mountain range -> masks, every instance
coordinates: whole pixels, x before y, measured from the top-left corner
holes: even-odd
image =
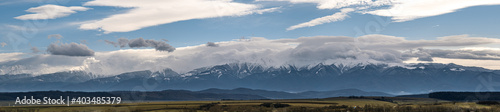
[[[319,64],[311,66],[299,67],[291,65],[276,67],[265,67],[260,65],[247,63],[233,63],[195,69],[185,73],[178,73],[168,68],[161,71],[151,71],[147,70],[124,73],[112,76],[105,76],[79,71],[61,72],[34,76],[29,74],[4,75],[0,75],[0,91],[7,92],[30,91],[58,90],[69,91],[149,91],[173,89],[180,90],[190,90],[195,91],[204,90],[204,92],[214,91],[209,88],[229,89],[240,88],[246,88],[262,90],[284,91],[294,93],[303,93],[302,95],[296,96],[291,95],[286,97],[312,96],[320,96],[322,95],[313,91],[325,91],[350,89],[354,90],[375,91],[397,94],[406,93],[428,93],[434,91],[484,91],[492,88],[482,87],[486,83],[500,79],[500,71],[496,70],[490,70],[478,67],[469,67],[453,64],[424,63],[401,66],[392,66],[384,64],[361,64],[353,65],[331,64]],[[273,97],[280,96],[281,93],[276,93]]]

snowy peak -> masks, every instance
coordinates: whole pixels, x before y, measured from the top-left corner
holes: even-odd
[[[233,63],[231,64],[217,65],[217,66],[201,68],[200,69],[196,69],[192,71],[182,75],[183,77],[190,76],[201,76],[208,75],[215,76],[218,78],[224,77],[229,78],[243,78],[252,74],[257,73],[265,72],[268,68],[267,69],[262,66],[256,64],[246,63]]]

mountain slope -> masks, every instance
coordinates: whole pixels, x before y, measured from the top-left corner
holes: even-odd
[[[341,89],[343,90],[325,91],[310,91],[298,93],[298,94],[307,98],[325,98],[332,97],[349,96],[393,96],[393,95],[381,92],[367,92],[355,89]]]
[[[93,79],[98,78],[100,78],[100,76],[80,71],[73,71],[69,72],[60,72],[49,74],[40,75],[34,76],[26,74],[16,75],[0,75],[0,78],[2,78],[0,82],[0,91],[6,92],[13,91],[11,92],[20,91],[27,91],[50,90],[56,90],[60,89],[65,86],[73,84],[80,83]]]
[[[274,99],[290,99],[305,98],[305,97],[300,95],[291,93],[276,91],[258,90],[250,89],[246,88],[242,88],[228,89],[219,89],[213,88],[209,89],[203,90],[198,92],[204,93],[208,93],[225,94],[245,94],[262,96],[267,98]]]
[[[91,91],[105,91],[122,90],[145,91],[173,89],[194,90],[203,90],[211,88],[229,89],[238,88],[246,88],[279,91],[324,91],[346,89],[356,89],[366,91],[379,91],[389,93],[427,93],[431,91],[484,91],[489,89],[482,83],[490,81],[500,80],[499,71],[485,69],[477,67],[467,67],[454,64],[436,64],[432,63],[420,64],[415,64],[404,66],[392,66],[381,64],[357,64],[350,65],[334,64],[328,65],[322,64],[300,67],[289,65],[277,67],[266,67],[254,64],[244,63],[239,63],[235,64],[227,64],[201,68],[186,73],[180,74],[170,69],[166,69],[162,71],[139,71],[120,74],[115,76],[105,77],[93,77],[89,74],[79,73],[48,74],[34,77],[30,76],[4,76],[0,77],[8,80],[0,82],[1,91],[53,90],[51,89],[64,90]],[[272,96],[266,95],[266,97],[281,98],[278,96]]]
[[[212,89],[203,90],[197,92],[206,93],[227,94],[241,94],[256,95],[261,96],[272,99],[290,99],[311,98],[326,98],[330,97],[349,96],[393,96],[393,95],[381,92],[367,92],[355,89],[347,89],[328,91],[309,91],[305,92],[293,93],[278,91],[273,91],[254,89],[243,88],[227,89],[222,89],[210,88]]]

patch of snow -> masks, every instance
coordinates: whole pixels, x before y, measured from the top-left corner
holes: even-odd
[[[465,71],[465,69],[461,68],[452,68],[449,70],[459,72]]]
[[[426,68],[424,66],[421,66],[417,68],[424,69]]]
[[[416,67],[405,66],[401,66],[401,67],[412,70],[418,68]]]
[[[187,74],[182,74],[181,77],[188,77],[194,75],[191,73],[185,73]]]
[[[222,74],[220,71],[218,74],[218,78],[219,78],[223,75]]]

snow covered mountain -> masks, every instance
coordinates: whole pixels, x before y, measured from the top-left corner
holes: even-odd
[[[299,67],[290,65],[278,67],[266,67],[255,64],[245,63],[234,63],[200,68],[181,74],[166,68],[162,71],[139,71],[120,74],[115,76],[105,77],[100,77],[90,74],[82,72],[67,72],[42,75],[34,77],[27,75],[18,75],[0,76],[4,80],[0,83],[1,91],[54,90],[102,91],[121,90],[126,90],[143,91],[173,89],[196,90],[202,90],[211,88],[230,89],[243,87],[246,88],[281,91],[297,92],[308,91],[324,91],[344,89],[357,89],[367,91],[377,91],[397,94],[402,93],[424,93],[434,91],[492,91],[496,87],[491,87],[500,77],[500,71],[484,69],[477,67],[467,67],[454,64],[437,64],[433,63],[419,64],[414,64],[403,66],[391,66],[383,64],[364,64],[350,65],[334,64],[328,65],[320,64],[311,66]]]

